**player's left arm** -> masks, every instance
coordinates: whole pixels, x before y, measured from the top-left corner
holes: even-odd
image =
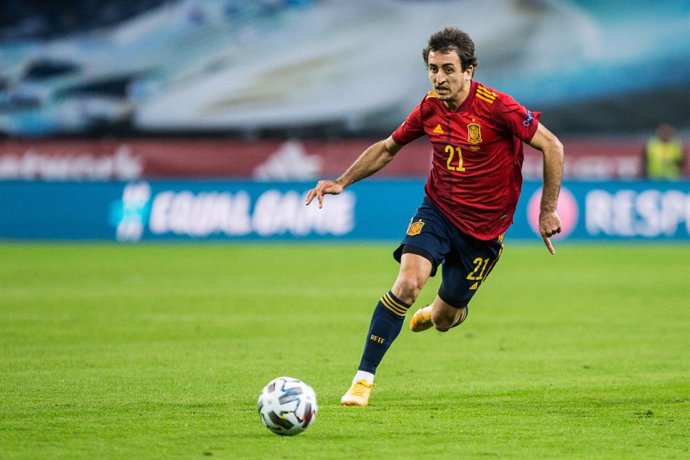
[[[557,204],[563,176],[564,152],[563,146],[559,139],[540,122],[536,132],[528,144],[541,151],[543,155],[543,188],[540,208],[539,225],[539,231],[550,253],[555,255],[555,250],[549,238],[561,231],[561,221],[557,211]]]

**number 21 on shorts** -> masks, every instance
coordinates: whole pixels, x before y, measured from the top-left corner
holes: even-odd
[[[473,270],[467,275],[467,279],[471,281],[480,281],[489,273],[486,273],[488,267],[490,262],[490,258],[484,258],[478,257],[474,259],[473,264],[475,265]]]

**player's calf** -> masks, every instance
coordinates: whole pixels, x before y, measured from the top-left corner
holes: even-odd
[[[468,307],[466,306],[461,308],[443,309],[438,309],[432,312],[431,318],[435,329],[441,332],[445,332],[452,328],[459,326],[463,322],[465,321],[468,315]]]

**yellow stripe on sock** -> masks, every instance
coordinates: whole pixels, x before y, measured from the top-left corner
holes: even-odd
[[[405,308],[396,303],[390,296],[389,294],[386,294],[380,298],[383,305],[394,313],[399,316],[405,316],[408,308]]]
[[[408,306],[397,300],[393,298],[393,297],[390,293],[386,293],[384,296],[388,298],[393,304],[402,309],[406,311],[410,308]]]
[[[381,300],[382,304],[388,309],[395,314],[399,316],[404,317],[406,313],[406,311],[402,311],[396,307],[392,304],[386,299],[382,297]]]

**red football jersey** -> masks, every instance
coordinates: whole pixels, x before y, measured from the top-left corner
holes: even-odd
[[[414,108],[402,125],[393,132],[392,137],[397,144],[404,145],[425,134],[429,137],[433,148],[432,167],[425,186],[425,192],[429,200],[437,206],[447,219],[463,232],[480,240],[491,240],[505,232],[512,223],[522,184],[523,143],[531,140],[537,129],[540,113],[527,110],[508,95],[472,81],[469,95],[456,111],[451,110],[431,92]]]

